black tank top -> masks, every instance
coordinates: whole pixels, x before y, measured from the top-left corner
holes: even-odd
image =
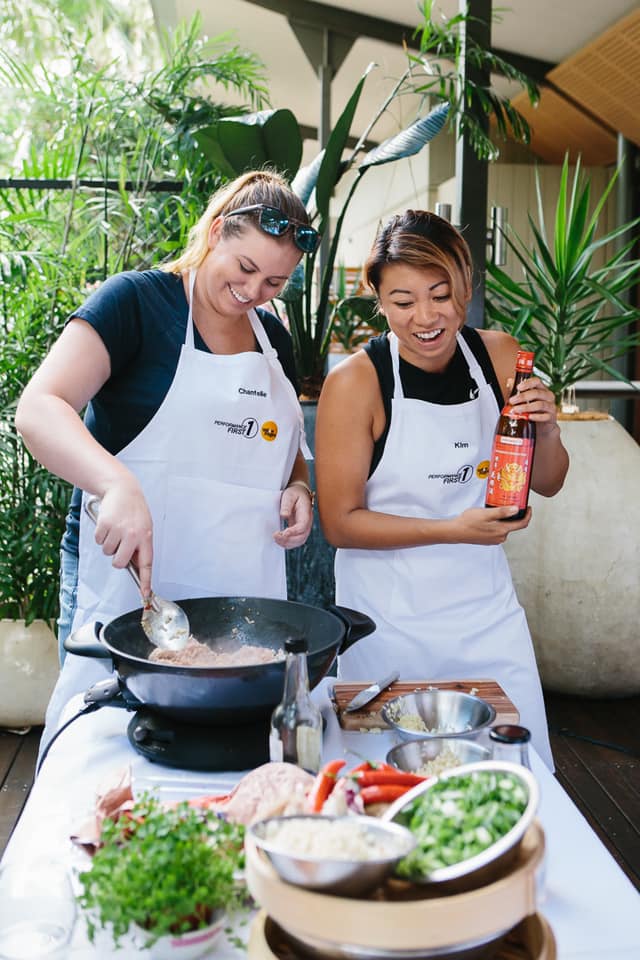
[[[437,404],[456,404],[466,402],[474,396],[477,389],[459,344],[446,370],[440,373],[428,373],[400,357],[399,364],[402,389],[406,398],[422,400]],[[382,395],[386,420],[386,425],[379,439],[375,442],[369,476],[373,474],[382,457],[391,422],[393,387],[393,372],[388,334],[384,333],[370,340],[364,348],[376,371]],[[493,365],[481,337],[475,329],[464,326],[461,334],[475,357],[494,392],[499,410],[503,407],[504,399]]]

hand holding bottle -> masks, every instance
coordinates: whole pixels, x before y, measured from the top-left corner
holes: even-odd
[[[519,507],[511,505],[507,505],[490,509],[482,508],[470,508],[451,521],[454,528],[454,535],[449,542],[482,545],[498,545],[503,543],[511,532],[526,528],[529,524],[532,515],[531,508],[527,508],[523,516],[519,516]]]
[[[531,376],[519,382],[510,397],[508,403],[516,417],[524,414],[536,423],[537,435],[538,440],[545,434],[553,431],[557,426],[557,409],[554,395],[548,387],[536,376]]]

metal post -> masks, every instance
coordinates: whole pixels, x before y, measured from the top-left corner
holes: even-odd
[[[617,165],[620,171],[618,176],[616,196],[616,227],[628,221],[633,218],[633,164],[634,160],[633,151],[630,143],[622,134],[618,134],[617,141]],[[611,404],[611,412],[617,421],[628,430],[632,430],[633,408],[632,403],[625,399],[614,399]],[[612,361],[612,366],[629,379],[633,375],[632,362],[632,357],[629,353]],[[631,238],[626,234],[616,239],[614,244],[617,251],[621,249]],[[620,296],[627,303],[632,302],[628,291]],[[629,328],[625,328],[618,331],[618,336],[622,337],[629,332]]]
[[[320,150],[325,147],[331,133],[331,92],[332,80],[352,47],[355,37],[341,35],[327,27],[319,27],[291,18],[289,23],[301,46],[318,77],[320,88],[320,114],[318,128]],[[315,266],[319,279],[324,276],[331,242],[330,229],[326,229],[318,252]]]
[[[448,203],[437,202],[435,205],[435,211],[436,215],[441,217],[441,218],[451,222],[452,212],[452,205]]]
[[[329,29],[323,29],[321,40],[322,57],[317,69],[320,86],[320,104],[319,145],[321,150],[325,148],[331,132],[331,87],[333,76],[333,69],[331,61],[331,38]],[[317,257],[318,278],[324,277],[330,246],[330,229],[326,229],[322,238]]]
[[[464,133],[458,136],[456,143],[456,181],[460,228],[470,248],[474,269],[472,299],[467,310],[467,323],[473,327],[482,327],[484,323],[485,281],[487,224],[488,172],[487,161],[479,159],[471,145],[468,136]],[[469,17],[462,27],[464,31],[464,46],[472,38],[487,50],[491,47],[492,0],[460,0],[459,10]],[[472,76],[479,82],[488,85],[490,81],[489,70],[480,71],[471,65],[465,57],[461,64],[462,79]],[[485,123],[488,130],[488,119]]]
[[[507,261],[507,246],[504,234],[507,223],[508,212],[506,207],[500,206],[491,206],[491,225],[490,229],[491,239],[491,260],[494,265],[499,266],[504,266]]]

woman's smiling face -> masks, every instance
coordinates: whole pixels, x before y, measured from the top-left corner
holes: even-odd
[[[400,263],[385,264],[381,272],[378,294],[381,307],[391,329],[398,338],[400,354],[407,361],[429,372],[440,372],[445,369],[455,352],[457,334],[464,322],[464,317],[459,314],[452,298],[450,284],[447,274],[439,268],[419,268]]]
[[[292,242],[277,240],[255,227],[249,225],[240,233],[228,236],[221,235],[223,222],[220,218],[212,224],[209,237],[209,252],[199,268],[199,276],[204,280],[203,294],[217,312],[223,315],[243,314],[275,297],[281,291],[289,276],[301,258],[301,253]]]

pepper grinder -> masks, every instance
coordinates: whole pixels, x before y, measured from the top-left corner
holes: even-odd
[[[531,734],[528,728],[514,724],[500,724],[491,728],[489,735],[492,748],[492,758],[512,762],[531,769],[528,746],[531,738]],[[546,852],[536,872],[536,891],[538,904],[543,903],[546,898]]]
[[[529,758],[528,745],[531,738],[531,732],[525,727],[514,724],[500,724],[491,728],[489,736],[491,743],[493,759],[517,763],[531,770]]]

